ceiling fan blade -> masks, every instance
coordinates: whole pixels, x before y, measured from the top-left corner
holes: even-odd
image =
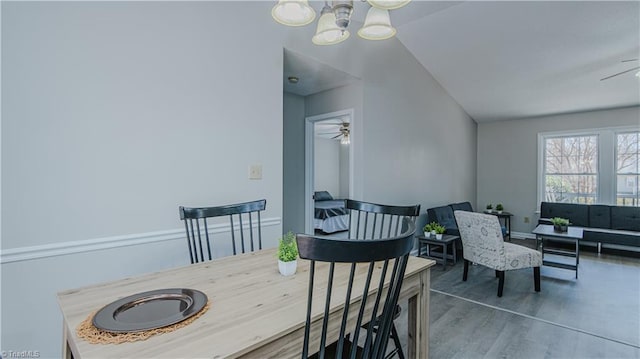
[[[344,123],[326,123],[322,122],[320,123],[316,123],[316,125],[333,126],[339,126],[343,124]]]
[[[620,72],[606,77],[599,80],[601,81],[605,80],[621,75],[635,70],[640,69],[640,66],[636,66],[636,67]]]
[[[335,136],[330,139],[335,139],[341,137],[342,135],[343,134],[339,134]]]
[[[623,63],[628,62],[637,61],[640,59],[635,58],[637,59],[632,59],[622,60],[621,62]]]

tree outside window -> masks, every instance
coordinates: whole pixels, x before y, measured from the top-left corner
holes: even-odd
[[[617,205],[630,206],[640,206],[640,196],[639,192],[640,186],[640,148],[639,144],[640,136],[640,132],[628,132],[626,133],[618,133],[616,137],[616,201]]]
[[[595,134],[586,136],[577,136],[555,137],[545,139],[544,165],[545,201],[553,202],[582,203],[588,204],[595,203],[598,191],[598,138]]]

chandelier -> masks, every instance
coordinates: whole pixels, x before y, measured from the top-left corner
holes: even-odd
[[[311,40],[315,45],[330,45],[339,43],[349,38],[350,34],[347,29],[353,12],[353,0],[348,1],[326,1],[321,11],[321,15],[318,21],[316,33]],[[392,38],[396,33],[396,29],[392,26],[390,21],[389,10],[397,9],[409,3],[412,0],[365,0],[371,6],[367,13],[363,27],[357,32],[360,37],[369,40],[382,40]],[[310,24],[315,18],[316,14],[314,9],[309,5],[308,0],[279,0],[272,10],[272,17],[281,24],[289,26],[304,26]]]

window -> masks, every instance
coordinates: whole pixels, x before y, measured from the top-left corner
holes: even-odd
[[[639,206],[640,202],[639,192],[640,186],[639,178],[640,176],[640,169],[639,165],[640,157],[640,149],[639,142],[640,132],[627,132],[625,133],[618,133],[616,137],[616,204],[626,206]]]
[[[544,145],[545,149],[544,153],[545,175],[544,173],[545,201],[556,202],[581,203],[591,204],[596,202],[598,191],[598,139],[596,135],[580,136],[553,137],[545,138]]]
[[[572,132],[539,133],[538,138],[538,201],[595,204],[603,204],[629,206],[640,206],[640,130],[636,128],[609,128]]]

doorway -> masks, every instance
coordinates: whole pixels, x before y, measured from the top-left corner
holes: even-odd
[[[354,159],[352,145],[358,134],[354,128],[354,109],[347,109],[305,118],[305,233],[314,233],[316,229],[323,228],[322,219],[315,217],[315,202],[314,193],[320,191],[328,192],[335,199],[353,198],[353,169]]]

